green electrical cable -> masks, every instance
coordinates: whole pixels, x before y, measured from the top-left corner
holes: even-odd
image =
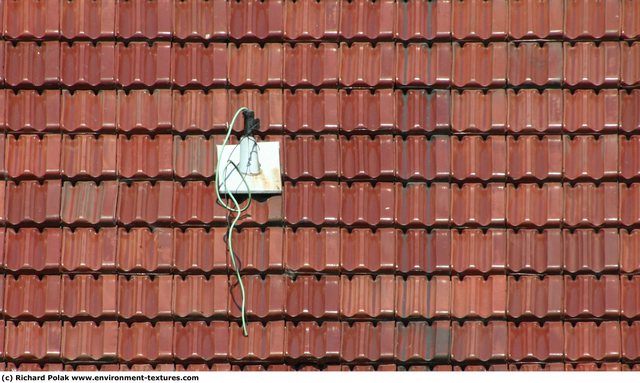
[[[220,172],[221,157],[227,144],[235,122],[240,113],[249,108],[242,107],[237,110],[232,119],[229,126],[223,142],[219,151],[215,174],[215,187],[217,200],[224,209],[236,214],[228,229],[228,247],[233,267],[236,273],[241,292],[241,318],[244,337],[248,335],[246,324],[245,312],[246,296],[243,282],[242,281],[239,268],[236,266],[235,255],[233,249],[232,238],[233,230],[239,219],[242,212],[246,211],[251,206],[251,191],[247,182],[244,176],[239,170],[236,164],[229,160],[225,166],[225,183],[226,181],[226,170],[231,164],[238,173],[248,192],[248,203],[242,208],[233,193],[227,188],[226,193],[233,203],[235,207],[228,205],[222,198],[219,190],[220,186],[218,180]]]

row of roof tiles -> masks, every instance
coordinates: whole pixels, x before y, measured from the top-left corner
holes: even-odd
[[[438,229],[428,232],[424,229],[410,229],[404,232],[398,229],[383,228],[378,230],[325,228],[319,231],[314,228],[286,229],[271,227],[264,230],[257,228],[244,228],[234,235],[235,253],[242,262],[240,268],[243,273],[282,272],[286,270],[296,273],[350,273],[471,274],[538,273],[552,274],[569,273],[640,273],[640,231],[579,229],[573,230],[549,229],[539,232],[535,229],[491,229],[484,231],[477,229],[454,230]],[[41,230],[30,228],[0,230],[2,268],[13,273],[100,272],[104,273],[123,272],[173,272],[193,274],[226,273],[230,268],[224,240],[227,228],[215,227],[208,230],[204,228],[173,229],[169,228],[104,228],[97,230],[90,228],[46,228]]]
[[[383,226],[424,227],[475,226],[568,227],[635,226],[640,223],[640,208],[637,203],[640,192],[640,184],[594,183],[563,184],[559,183],[507,185],[501,183],[452,185],[445,183],[424,184],[380,182],[374,185],[364,181],[350,184],[329,181],[318,184],[306,181],[295,184],[285,182],[283,195],[253,200],[246,217],[240,219],[240,225],[260,225],[284,223],[295,226],[325,225],[360,226]],[[48,180],[20,182],[4,181],[0,184],[0,193],[5,193],[0,218],[10,225],[58,225],[62,223],[73,226],[104,225],[172,225],[227,224],[228,212],[215,202],[215,184],[202,181],[175,182],[167,181],[143,181],[129,182],[105,181],[98,183],[84,181],[75,183]]]
[[[473,364],[420,364],[408,363],[404,364],[384,363],[368,363],[318,364],[317,362],[309,364],[302,362],[297,364],[249,363],[192,363],[184,364],[161,363],[123,364],[98,362],[93,364],[89,362],[77,363],[50,363],[11,362],[0,364],[0,370],[5,371],[75,371],[79,372],[108,371],[345,371],[360,371],[364,372],[381,371],[566,371],[640,371],[640,364],[613,362],[586,362],[582,363],[542,362],[493,363]]]
[[[346,137],[333,135],[285,137],[267,136],[267,140],[280,142],[284,177],[291,180],[398,180],[421,181],[441,180],[470,181],[508,180],[518,181],[559,181],[614,180],[618,179],[633,180],[640,178],[640,135],[625,137],[612,134],[595,137],[590,135],[566,136],[489,136],[485,138],[478,136],[433,136],[429,139],[423,136],[395,137],[391,135]],[[4,158],[0,160],[0,174],[15,179],[67,178],[72,179],[114,179],[118,177],[129,179],[211,179],[214,175],[217,160],[216,145],[222,144],[223,136],[188,136],[184,138],[168,134],[150,135],[66,135],[46,134],[42,136],[24,134],[16,136],[0,136],[0,155],[4,150]]]
[[[9,132],[22,133],[65,132],[175,133],[184,134],[223,133],[236,110],[242,106],[250,107],[261,119],[261,135],[279,133],[297,134],[340,133],[345,135],[360,134],[399,134],[456,133],[463,134],[618,133],[640,133],[640,88],[630,91],[609,89],[597,91],[584,89],[576,90],[547,89],[541,92],[534,89],[505,89],[452,91],[394,90],[338,90],[324,89],[317,93],[312,90],[283,90],[279,89],[228,91],[220,88],[206,92],[199,90],[188,90],[183,93],[176,90],[135,90],[129,91],[104,90],[97,93],[87,90],[71,92],[56,90],[22,90],[15,92],[0,89],[0,128]],[[240,133],[241,127],[239,123],[234,129]]]
[[[8,322],[0,328],[4,336],[3,354],[7,359],[24,362],[37,361],[86,361],[103,360],[107,362],[161,363],[187,361],[196,363],[206,361],[280,362],[289,361],[356,362],[444,363],[517,362],[601,362],[635,361],[640,355],[640,324],[610,321],[600,323],[584,322],[574,324],[557,322],[513,324],[501,321],[452,323],[447,321],[398,323],[390,322],[358,322],[351,324],[336,322],[302,322],[297,324],[282,321],[248,324],[248,337],[242,336],[242,329],[235,323],[194,321],[183,324],[168,322],[127,324],[106,321],[99,324],[91,322],[45,322],[40,325],[35,322]]]
[[[593,275],[562,276],[558,275],[535,276],[531,275],[514,276],[494,275],[486,277],[471,275],[463,277],[435,276],[429,279],[425,276],[361,275],[348,276],[324,275],[320,277],[309,275],[292,279],[285,275],[246,275],[242,277],[246,291],[246,317],[250,320],[276,320],[280,319],[313,320],[392,320],[458,319],[581,320],[623,318],[640,319],[640,276],[605,275],[600,277]],[[132,321],[144,321],[174,319],[240,319],[241,292],[235,276],[217,275],[208,277],[192,275],[186,277],[167,275],[101,275],[84,275],[7,276],[0,278],[0,285],[4,285],[4,300],[2,310],[4,318],[20,320],[85,319],[118,319]]]
[[[161,41],[150,45],[145,42],[120,43],[99,42],[96,46],[89,42],[62,43],[58,42],[19,42],[15,45],[8,42],[0,45],[0,58],[4,55],[4,75],[0,77],[8,86],[29,88],[62,86],[77,89],[92,87],[178,87],[182,88],[231,86],[236,87],[390,87],[395,86],[422,87],[483,87],[564,85],[578,88],[640,85],[640,43],[612,42],[543,43],[492,43],[486,46],[481,43],[449,44],[411,44],[407,46],[391,43],[319,44],[304,43],[295,45],[270,43],[260,47],[256,42],[237,45],[189,43],[181,45]]]
[[[490,2],[478,0],[456,1],[445,0],[431,1],[360,0],[352,1],[275,0],[266,2],[256,0],[234,1],[179,0],[143,1],[136,2],[109,0],[93,1],[68,1],[6,0],[4,8],[4,37],[10,39],[65,39],[190,40],[210,41],[230,39],[236,41],[295,40],[445,40],[449,39],[468,40],[543,39],[635,38],[640,36],[640,21],[635,16],[640,10],[636,1],[630,0],[608,0],[594,3],[587,0],[514,1],[498,0]]]

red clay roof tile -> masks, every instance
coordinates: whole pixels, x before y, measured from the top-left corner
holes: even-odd
[[[116,45],[116,57],[117,79],[118,84],[124,87],[147,87],[168,86],[171,82],[171,43],[167,42],[156,42],[150,45],[145,42],[131,42],[126,45],[119,41]],[[131,2],[124,2],[125,5]],[[145,3],[150,1],[144,0]]]
[[[393,273],[395,270],[396,231],[391,228],[381,228],[374,231],[367,229],[354,229],[350,231],[346,229],[340,229],[340,243],[341,249],[340,253],[341,261],[340,259],[341,272],[346,273],[354,272],[355,273]]]
[[[535,184],[522,184],[515,186],[511,184],[506,185],[507,193],[507,224],[512,226],[529,227],[552,227],[560,225],[563,217],[562,204],[563,206],[563,192],[562,185],[558,183],[545,183],[541,187]]]
[[[124,272],[163,272],[170,271],[173,267],[173,237],[174,231],[169,228],[155,228],[152,230],[146,228],[132,228],[128,230],[123,228],[118,228],[117,241],[117,270]]]
[[[289,227],[284,229],[284,267],[295,272],[316,272],[329,273],[338,271],[340,266],[340,232],[338,228],[324,228],[319,231],[314,228],[299,228],[295,230]]]
[[[348,362],[366,362],[389,361],[393,360],[396,344],[394,337],[395,333],[394,322],[383,321],[376,324],[369,322],[357,322],[350,324],[346,322],[341,322],[342,330],[341,360]]]
[[[507,163],[507,147],[505,137],[497,136],[490,136],[485,138],[478,136],[458,136],[460,137],[451,139],[451,176],[454,180],[463,181],[478,181],[501,180],[505,179]]]
[[[118,281],[116,275],[105,275],[94,276],[85,274],[70,276],[65,274],[62,278],[62,294],[61,313],[64,318],[85,319],[96,319],[100,318],[115,319],[118,312],[117,299],[118,301]]]
[[[321,133],[325,134],[338,132],[340,113],[338,98],[338,90],[323,89],[316,93],[312,90],[306,89],[301,89],[294,92],[287,90],[284,93],[284,125],[287,133]]]
[[[561,322],[548,322],[541,324],[533,322],[524,322],[517,324],[510,322],[508,325],[509,331],[508,335],[509,341],[509,355],[508,359],[516,362],[529,361],[562,361],[564,357],[563,326]]]
[[[225,272],[227,269],[227,255],[226,244],[224,238],[226,235],[226,228],[220,227],[205,228],[191,227],[183,230],[179,229],[174,229],[173,254],[176,271],[186,273],[198,273]]]
[[[228,34],[227,3],[214,1],[199,0],[189,2],[183,1],[173,1],[173,21],[172,30],[174,39],[185,41],[205,41],[226,39]]]
[[[563,223],[571,227],[597,227],[605,225],[614,225],[620,221],[627,222],[627,215],[621,218],[618,209],[618,199],[623,200],[626,193],[621,184],[620,197],[617,190],[618,184],[605,182],[598,185],[590,183],[579,183],[572,186],[567,183],[563,184],[564,194],[564,214]],[[626,209],[622,212],[628,212],[633,210]]]
[[[60,106],[60,92],[56,90],[45,90],[41,93],[33,90],[23,90],[16,93],[12,92],[7,92],[6,105],[6,125],[9,132],[25,133],[28,132],[56,132],[60,130],[61,123]]]
[[[560,229],[547,229],[540,232],[536,229],[523,229],[518,231],[508,230],[507,235],[508,242],[507,245],[507,268],[510,272],[517,273],[559,273],[563,268],[563,260],[562,237]]]
[[[490,361],[495,362],[502,361],[506,361],[508,346],[507,335],[508,337],[507,322],[499,321],[492,321],[485,325],[481,322],[477,321],[466,321],[462,325],[456,322],[452,322],[452,336],[451,357],[454,361],[461,362],[485,362]]]
[[[61,2],[55,1],[50,1],[26,0],[24,1],[5,1],[3,10],[4,18],[3,24],[4,28],[4,35],[9,39],[27,40],[56,39],[60,37],[60,28]]]
[[[172,38],[172,5],[170,1],[166,0],[156,1],[146,0],[136,2],[122,1],[117,1],[116,12],[116,36],[123,39],[147,40],[168,39]]]
[[[485,279],[481,276],[466,276],[461,279],[452,277],[452,302],[451,315],[455,318],[473,319],[502,318],[506,317],[507,293],[507,280],[506,276],[492,275]]]
[[[427,184],[409,183],[405,186],[395,183],[395,222],[400,225],[411,227],[418,227],[433,226],[443,227],[449,226],[451,205],[450,185],[443,183],[432,183],[429,187]]]
[[[562,168],[563,157],[562,136],[557,136],[547,135],[542,137],[528,136],[513,137],[508,135],[507,140],[507,174],[509,178],[515,181],[527,181],[560,180],[563,174],[563,166]]]
[[[68,225],[79,226],[106,224],[111,224],[115,223],[116,215],[116,202],[118,194],[118,183],[115,181],[104,181],[98,184],[85,181],[77,182],[74,186],[71,182],[65,181],[62,188],[61,207],[60,214],[63,222]]]
[[[552,38],[557,39],[563,37],[564,27],[564,0],[550,0],[541,2],[536,0],[523,0],[521,1],[509,1],[509,36],[514,39],[543,39]]]
[[[617,318],[620,314],[620,277],[616,275],[605,275],[599,278],[593,275],[577,275],[574,280],[571,276],[565,276],[564,296],[565,314],[568,318]]]
[[[429,279],[425,276],[411,275],[405,279],[400,276],[395,277],[396,286],[395,287],[395,314],[397,319],[415,319],[419,320],[430,319],[449,319],[451,312],[451,280],[446,276],[435,276]]]
[[[581,322],[573,324],[565,322],[564,327],[565,356],[567,361],[595,361],[618,360],[621,355],[621,334],[620,323],[610,321],[601,323],[589,322]]]
[[[123,183],[119,183],[117,216],[118,222],[125,225],[146,223],[170,223],[174,215],[179,222],[180,211],[172,213],[174,186],[170,181],[159,181],[152,183],[148,181],[138,181],[140,182]],[[180,200],[179,190],[176,190],[176,201]],[[196,201],[193,197],[192,201]]]
[[[215,321],[208,323],[201,321],[190,321],[185,324],[174,323],[173,350],[175,357],[179,360],[192,362],[217,360],[218,361],[226,361],[228,356],[229,348],[229,326],[227,322]]]
[[[436,43],[430,47],[425,43],[420,44],[411,44],[404,46],[401,44],[396,44],[396,51],[395,55],[396,63],[396,83],[401,86],[428,86],[445,87],[449,86],[451,82],[452,54],[452,49],[450,44],[442,44]]]
[[[63,89],[61,99],[58,103],[62,103],[60,111],[51,111],[58,114],[51,114],[51,125],[54,126],[58,125],[55,118],[59,118],[59,126],[63,131],[72,133],[79,132],[111,132],[115,131],[117,122],[117,113],[113,112],[117,109],[117,96],[116,91],[105,90],[95,93],[89,90],[79,90],[72,93]]]
[[[118,106],[117,117],[117,130],[125,133],[135,131],[150,131],[154,132],[162,130],[170,130],[172,126],[172,117],[171,113],[172,109],[167,106],[172,104],[171,91],[158,89],[151,92],[147,90],[133,90],[127,93],[123,91],[118,91],[117,96]]]
[[[343,41],[340,45],[340,85],[347,87],[389,87],[393,84],[396,75],[395,70],[395,48],[393,43],[388,43],[382,42],[375,45],[357,42],[349,45]]]
[[[7,135],[5,143],[5,161],[8,177],[15,179],[52,178],[59,178],[61,174],[61,159],[62,155],[61,144],[62,137],[60,135],[48,134],[42,136],[27,134],[15,135]]]
[[[350,278],[343,275],[341,278],[341,286],[340,301],[341,305],[340,312],[342,318],[363,319],[377,318],[378,319],[392,318],[394,314],[395,284],[393,275],[378,275],[374,276],[366,275],[355,275]]]
[[[231,121],[238,108],[244,106],[254,111],[256,116],[259,116],[261,122],[260,133],[282,133],[285,127],[286,122],[284,108],[284,95],[282,89],[267,89],[263,91],[255,89],[243,89],[238,92],[229,89],[228,98],[228,104],[226,121]],[[238,122],[234,127],[234,132],[242,132],[244,127]]]
[[[450,354],[450,344],[451,336],[450,323],[446,321],[436,321],[431,324],[424,322],[409,322],[405,325],[396,321],[395,332],[395,359],[404,362],[415,362],[448,361]]]
[[[430,138],[422,136],[409,136],[404,139],[402,137],[394,136],[395,156],[395,177],[405,180],[413,181],[448,180],[451,172],[451,148],[449,136],[434,136]]]
[[[227,4],[227,12],[229,33],[229,37],[233,40],[245,42],[245,41],[270,40],[281,39],[284,33],[284,23],[285,11],[284,0],[275,0],[267,2],[258,0],[250,0],[241,2],[232,2]]]
[[[197,87],[224,86],[227,82],[227,47],[225,44],[213,43],[206,46],[200,43],[189,43],[182,45],[173,44],[171,48],[171,80],[174,85],[181,87]]]
[[[230,335],[229,350],[229,360],[256,361],[283,362],[286,348],[285,342],[286,332],[284,321],[270,321],[264,325],[258,322],[251,322],[247,324],[248,337],[243,336],[243,329],[236,322],[231,322],[229,330]]]
[[[238,233],[233,235],[233,243],[234,253],[237,258],[239,269],[243,272],[257,272],[261,273],[268,272],[277,272],[283,270],[283,264],[284,232],[282,228],[276,227],[268,227],[263,230],[259,228],[243,228]],[[236,270],[232,266],[231,270]]]
[[[530,133],[534,134],[539,133],[559,133],[563,128],[563,94],[561,89],[546,89],[541,92],[534,89],[522,89],[516,92],[512,89],[507,90],[508,117],[506,124],[506,128],[507,132],[517,134],[526,133]]]
[[[569,43],[564,43],[564,84],[571,87],[585,87],[616,86],[619,84],[621,72],[621,51],[619,42],[602,42],[598,44],[594,42],[577,42],[572,45]],[[569,0],[572,1],[584,1],[582,0]],[[604,2],[598,4],[604,4]]]
[[[46,228],[41,231],[34,228],[22,228],[18,230],[10,229],[6,229],[6,238],[3,234],[4,250],[4,256],[3,265],[7,270],[16,272],[59,272],[61,263],[62,239],[62,231],[57,228]]]
[[[311,224],[320,226],[328,224],[337,224],[340,219],[341,191],[340,185],[336,182],[324,182],[319,185],[317,185],[312,182],[299,182],[294,185],[288,182],[284,182],[284,222],[290,225]]]
[[[63,323],[61,349],[62,353],[61,357],[65,360],[73,361],[112,360],[117,358],[118,334],[118,323],[114,321],[97,323],[91,322],[78,322],[74,324],[67,322]]]
[[[340,301],[335,297],[340,297],[341,284],[339,276],[327,275],[323,275],[319,278],[309,275],[305,275],[295,278],[297,279],[286,278],[286,290],[285,313],[287,318],[308,320],[319,319],[338,319]]]
[[[61,322],[46,322],[39,324],[36,322],[27,322],[23,321],[18,323],[10,322],[6,322],[4,350],[8,359],[18,361],[54,361],[59,360],[61,356],[62,334],[62,326]]]
[[[452,230],[451,253],[451,262],[453,272],[464,275],[475,274],[501,274],[505,273],[507,254],[507,232],[503,229],[489,229],[486,231],[479,229],[465,229],[463,230]]]
[[[345,134],[356,133],[371,133],[392,132],[397,129],[395,115],[393,91],[389,90],[378,90],[374,92],[361,89],[357,89],[349,92],[340,89],[339,96],[340,109],[339,122],[339,126],[341,133]]]
[[[286,283],[287,276],[281,275],[268,275],[264,278],[258,275],[246,275],[242,277],[247,298],[245,306],[245,314],[248,319],[274,320],[283,319],[285,306],[287,284]],[[229,290],[228,299],[229,315],[233,318],[240,318],[242,299],[240,286],[235,276],[229,276]]]
[[[129,277],[121,276],[118,276],[118,314],[120,318],[127,319],[168,319],[172,317],[172,302],[173,280],[172,276],[168,275],[151,276],[147,275],[136,275]]]
[[[295,324],[292,322],[286,322],[285,350],[285,358],[288,360],[309,360],[338,361],[340,356],[341,340],[341,326],[339,322],[324,322],[320,324],[313,322],[302,322]]]
[[[128,362],[141,363],[153,361],[163,362],[173,361],[173,322],[157,322],[156,324],[146,323],[133,323],[128,325],[124,323],[119,323],[118,345],[118,357],[123,362]]]
[[[299,43],[292,46],[293,45],[284,44],[284,65],[283,74],[284,84],[291,87],[315,87],[336,86],[338,82],[339,68],[340,61],[338,45],[336,44],[322,43],[317,46],[311,43]]]
[[[61,279],[60,275],[48,275],[41,278],[34,275],[21,275],[17,277],[13,276],[7,276],[4,285],[4,313],[5,317],[23,320],[25,319],[40,320],[54,320],[60,318],[61,306]]]
[[[378,41],[391,39],[394,35],[396,5],[395,1],[391,0],[374,1],[366,0],[357,0],[349,2],[340,2],[340,25],[339,38],[346,40],[371,40]]]
[[[582,0],[568,0],[565,4],[565,37],[572,40],[579,39],[589,39],[618,38],[620,34],[621,22],[621,4],[620,0],[607,0],[600,2],[593,2]]]
[[[616,229],[603,229],[596,231],[589,229],[578,229],[572,232],[565,229],[563,233],[564,264],[565,271],[571,273],[577,273],[581,272],[610,273],[618,271],[620,265],[619,240],[619,236]]]
[[[117,145],[116,135],[102,135],[98,136],[88,135],[62,135],[62,142],[61,174],[66,177],[74,179],[114,179],[117,175],[116,159]]]
[[[300,0],[296,1],[286,0],[285,5],[284,34],[285,39],[290,40],[322,40],[329,41],[337,39],[340,21],[340,2],[337,0],[328,0],[320,2],[311,0]]]
[[[62,85],[72,88],[90,88],[113,86],[116,84],[116,53],[115,44],[108,42],[99,42],[95,44],[88,42],[75,42],[71,44],[61,44],[60,49],[60,80]]]
[[[207,277],[200,275],[190,275],[183,277],[173,275],[173,282],[172,309],[174,317],[189,318],[200,318],[205,319],[214,317],[219,318],[226,318],[228,314],[228,303],[229,285],[226,275],[214,275]]]
[[[508,108],[507,103],[507,93],[503,90],[497,89],[493,89],[485,93],[480,90],[468,90],[461,92],[452,92],[452,105],[451,128],[454,133],[480,133],[499,134],[504,132],[507,126],[507,112]]]
[[[451,98],[450,92],[445,90],[436,90],[429,92],[425,90],[408,90],[405,92],[395,91],[395,127],[402,133],[414,133],[437,132],[448,133],[450,128]]]
[[[512,318],[521,319],[544,319],[551,320],[561,318],[563,314],[564,294],[563,295],[564,285],[562,276],[547,275],[541,278],[537,276],[525,276],[516,277],[512,276],[508,276],[508,292],[507,315]]]
[[[115,38],[116,0],[85,1],[73,1],[61,2],[60,33],[62,37],[72,40],[106,40]]]
[[[509,43],[508,48],[508,58],[509,62],[507,76],[508,84],[515,86],[538,86],[559,85],[562,81],[562,64],[563,50],[561,42],[551,42],[540,45],[537,43],[528,43],[524,42],[517,45],[513,43]]]
[[[430,1],[402,2],[397,2],[396,11],[395,38],[403,41],[412,40],[418,41],[431,40],[446,40],[451,38],[451,16],[452,8],[450,0],[441,0],[434,2]]]
[[[62,271],[71,272],[103,272],[114,271],[116,267],[116,244],[117,238],[116,227],[111,228],[103,228],[98,230],[91,228],[63,228],[63,234],[62,253],[60,266]]]
[[[507,0],[496,0],[492,2],[488,2],[480,0],[472,0],[468,1],[452,1],[452,37],[456,40],[505,40],[507,36],[507,29],[509,5]]]
[[[265,87],[280,87],[283,81],[284,53],[283,45],[279,44],[269,43],[262,46],[256,43],[247,43],[238,45],[231,44],[228,48],[228,77],[230,85],[236,87],[252,88]]]
[[[506,43],[492,43],[486,46],[481,43],[472,42],[463,44],[457,43],[453,44],[453,77],[452,82],[455,87],[495,87],[504,86],[506,83],[508,59],[507,61],[508,52]],[[474,62],[476,65],[468,65],[469,62]],[[504,0],[499,0],[498,4]],[[492,3],[485,2],[487,5]]]
[[[408,229],[406,232],[398,234],[396,242],[397,271],[401,273],[438,274],[448,274],[451,268],[451,235],[449,230],[441,229],[436,229],[429,232],[425,229]]]
[[[13,182],[6,182],[6,191],[5,208],[3,205],[1,217],[6,217],[7,222],[14,225],[27,224],[51,224],[60,222],[61,191],[62,189],[60,180],[48,180],[41,183],[37,181],[23,181],[17,184]]]

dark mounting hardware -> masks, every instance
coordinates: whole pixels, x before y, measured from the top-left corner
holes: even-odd
[[[244,122],[244,136],[252,136],[254,131],[260,129],[260,120],[255,118],[255,113],[251,110],[243,110]]]

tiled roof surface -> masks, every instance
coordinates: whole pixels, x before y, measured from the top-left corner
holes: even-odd
[[[0,313],[0,368],[24,370],[114,371],[143,370],[378,370],[634,370],[640,367],[640,183],[640,2],[633,0],[268,0],[73,0],[0,0],[0,176]],[[228,213],[214,201],[215,145],[221,142],[231,117],[240,106],[252,108],[262,123],[258,138],[281,143],[283,195],[256,197],[233,238],[247,294],[248,338],[240,326],[240,290],[225,244]]]

